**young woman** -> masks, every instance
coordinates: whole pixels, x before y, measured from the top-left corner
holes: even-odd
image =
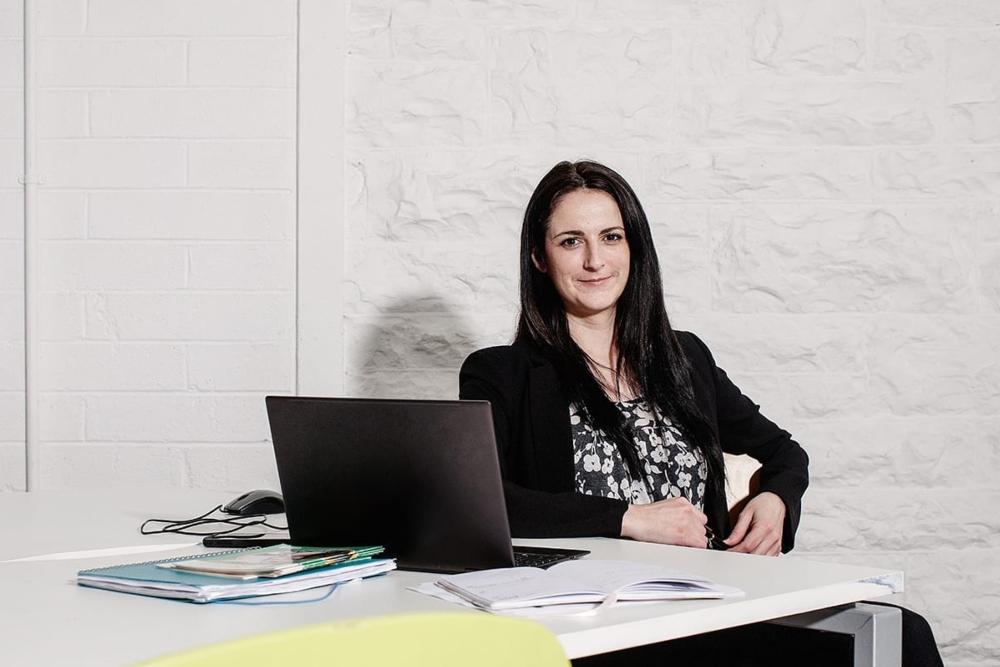
[[[477,351],[466,360],[460,376],[461,398],[489,400],[492,404],[512,530],[516,537],[611,536],[705,548],[715,535],[734,551],[772,555],[792,549],[802,496],[808,483],[807,455],[789,434],[764,417],[716,365],[707,347],[694,335],[672,330],[664,306],[659,265],[646,216],[632,188],[615,171],[591,161],[557,164],[541,181],[527,205],[521,237],[521,313],[514,345]],[[760,492],[746,505],[735,526],[729,526],[722,452],[750,455],[762,462]]]

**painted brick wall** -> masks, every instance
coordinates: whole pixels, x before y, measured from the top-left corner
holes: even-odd
[[[797,555],[900,567],[907,571],[908,591],[900,600],[930,616],[950,665],[996,664],[1000,659],[1000,565],[997,561],[1000,450],[1000,104],[1000,5],[992,0],[850,0],[834,3],[811,0],[604,0],[541,2],[388,2],[355,0],[348,19],[348,204],[346,303],[348,388],[358,394],[455,396],[460,362],[471,349],[509,341],[517,311],[517,229],[533,184],[558,160],[591,157],[615,166],[635,186],[653,221],[674,325],[699,332],[740,386],[807,447],[814,463]]]
[[[23,188],[19,182],[23,169],[23,21],[20,2],[13,0],[0,0],[0,491],[24,487],[24,424],[23,287],[24,283],[23,248]]]
[[[261,397],[267,392],[294,392],[295,122],[295,0],[230,2],[127,2],[119,0],[45,0],[39,3],[37,54],[39,170],[46,181],[39,194],[40,390],[41,486],[51,488],[132,482],[236,488],[276,484]],[[23,488],[23,349],[21,275],[22,198],[16,182],[21,168],[21,1],[2,0],[0,27],[0,143],[0,240],[3,291],[0,295],[0,353],[2,357],[0,487]]]
[[[343,230],[345,329],[346,385],[352,395],[455,396],[460,362],[474,348],[508,341],[516,312],[517,232],[524,203],[537,179],[557,160],[591,156],[615,167],[634,184],[654,223],[674,325],[699,332],[737,382],[810,450],[813,478],[796,555],[905,568],[908,590],[902,600],[931,618],[950,666],[990,665],[1000,662],[998,534],[1000,403],[1000,5],[993,0],[591,0],[517,1],[355,0],[347,11],[347,210]],[[292,0],[44,0],[39,28],[40,150],[46,183],[41,194],[43,484],[48,488],[140,482],[239,489],[274,483],[260,396],[294,390],[295,4]],[[20,0],[0,0],[0,489],[23,488],[23,399]]]

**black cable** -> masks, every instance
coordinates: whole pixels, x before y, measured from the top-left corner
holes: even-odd
[[[279,526],[268,523],[266,514],[255,514],[234,517],[230,514],[220,518],[210,516],[221,511],[223,506],[219,505],[195,518],[181,520],[153,518],[145,520],[140,527],[140,533],[144,535],[161,534],[177,534],[199,536],[215,536],[230,535],[246,528],[257,526],[261,526],[277,530],[287,530],[287,526]],[[220,529],[206,531],[198,530],[213,524],[219,524],[227,527]],[[248,538],[262,537],[265,533],[260,532],[241,536]],[[165,524],[160,528],[150,529],[146,527],[150,524]]]

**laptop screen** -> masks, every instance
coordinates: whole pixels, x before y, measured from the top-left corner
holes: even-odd
[[[513,558],[490,408],[486,401],[440,401],[269,396],[266,404],[291,540],[295,545],[328,546],[383,545],[401,568],[448,572],[511,566]]]

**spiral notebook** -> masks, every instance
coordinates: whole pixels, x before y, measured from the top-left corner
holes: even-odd
[[[328,566],[339,563],[377,556],[384,550],[379,546],[319,548],[279,544],[260,548],[243,549],[219,554],[203,555],[157,564],[157,567],[175,569],[202,574],[231,577],[243,579],[276,578],[299,572]]]
[[[184,571],[162,566],[167,564],[199,558],[217,558],[221,556],[244,553],[247,549],[221,553],[215,552],[193,557],[189,556],[131,564],[126,564],[78,571],[77,584],[84,586],[134,594],[204,603],[222,600],[295,592],[383,574],[395,568],[395,561],[391,559],[360,558],[321,568],[309,570],[276,578],[262,578],[247,580]]]

